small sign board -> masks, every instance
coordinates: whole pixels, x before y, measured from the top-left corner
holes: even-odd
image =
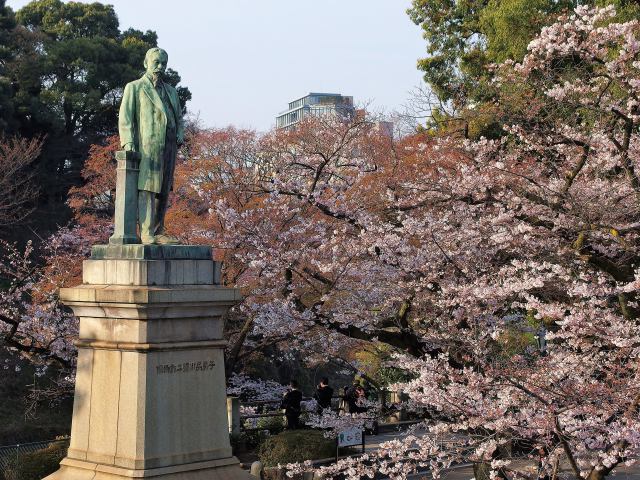
[[[337,439],[338,443],[338,447],[342,447],[359,445],[363,445],[363,433],[362,429],[358,428],[351,428],[353,429],[346,430],[339,433]]]

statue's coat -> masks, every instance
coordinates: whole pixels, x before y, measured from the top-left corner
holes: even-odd
[[[141,154],[140,169],[138,183],[138,190],[144,190],[160,194],[163,180],[163,171],[173,172],[175,164],[175,157],[171,160],[174,164],[163,170],[163,154],[166,138],[167,115],[161,98],[148,77],[145,75],[139,79],[131,82],[126,85],[119,112],[119,128],[120,142],[123,147],[128,143],[133,144],[133,149]],[[165,83],[164,84],[175,120],[177,142],[181,143],[184,136],[184,127],[181,109],[176,89]],[[165,181],[173,183],[173,175]],[[170,184],[165,191],[172,190]]]

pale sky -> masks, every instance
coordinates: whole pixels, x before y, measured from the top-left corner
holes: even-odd
[[[426,45],[419,28],[405,15],[411,0],[113,0],[101,2],[113,4],[123,30],[129,27],[157,31],[159,46],[169,52],[169,67],[178,71],[182,77],[182,83],[190,88],[194,98],[188,103],[189,111],[198,115],[204,126],[223,127],[231,124],[265,131],[275,125],[275,116],[287,107],[288,102],[311,92],[327,92],[353,96],[357,104],[369,104],[372,109],[390,112],[401,109],[412,89],[421,83],[421,74],[416,68],[416,60],[424,55]],[[7,4],[16,10],[27,4],[28,0],[8,0]]]

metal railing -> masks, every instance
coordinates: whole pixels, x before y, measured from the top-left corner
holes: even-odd
[[[283,424],[280,428],[284,427],[284,413],[279,407],[281,400],[268,400],[248,402],[241,402],[236,397],[237,405],[237,410],[233,411],[229,410],[229,418],[230,432],[235,433],[266,430],[279,429],[276,425],[266,426],[248,426],[246,420],[279,417],[283,420]],[[378,401],[381,409],[386,411],[385,419],[381,418],[378,420],[383,422],[398,423],[402,423],[406,418],[406,413],[403,408],[393,408],[392,405],[396,404],[404,399],[404,395],[398,392],[394,392],[381,389],[378,393]],[[332,409],[336,411],[343,411],[343,396],[335,394],[332,398]],[[245,407],[257,407],[256,413],[240,413],[240,406]],[[302,402],[312,400],[312,397],[303,397]],[[229,402],[227,407],[230,408]]]
[[[68,437],[51,440],[26,443],[12,445],[0,446],[0,471],[3,471],[19,460],[20,457],[26,454],[35,452],[46,448],[52,445],[65,444],[69,444],[69,437]]]

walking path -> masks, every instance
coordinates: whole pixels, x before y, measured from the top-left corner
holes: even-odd
[[[370,435],[365,437],[365,452],[370,453],[380,448],[381,443],[392,440],[401,438],[406,435],[406,431],[393,430],[389,430],[376,435]],[[463,465],[458,465],[441,472],[440,480],[474,480],[473,467],[468,464]],[[640,480],[640,464],[630,467],[622,466],[607,477],[607,480]],[[429,472],[425,472],[409,476],[408,479],[415,480],[432,478]],[[559,479],[574,479],[572,472],[562,469],[558,476]],[[428,434],[423,430],[418,430],[413,433],[418,436]],[[332,459],[317,460],[317,462],[326,464],[331,462]],[[520,460],[518,461],[525,464],[533,462],[529,460]],[[243,460],[247,462],[248,458]],[[387,424],[386,428],[390,428]]]
[[[459,467],[455,467],[441,473],[441,480],[474,480],[473,470],[471,466],[461,466]],[[623,466],[615,471],[607,477],[607,480],[640,480],[640,468],[637,466],[627,467]],[[408,479],[413,480],[418,480],[424,478],[429,479],[432,477],[427,473],[411,475]],[[568,475],[564,478],[573,478],[573,475]]]
[[[372,452],[378,449],[381,443],[398,438],[402,438],[405,432],[397,431],[389,431],[375,436],[369,436],[365,437],[365,452]],[[473,469],[471,465],[459,465],[446,470],[441,473],[441,480],[474,480]],[[640,462],[639,464],[629,467],[623,465],[615,470],[612,474],[607,477],[607,480],[640,480]],[[422,478],[431,479],[430,473],[421,473],[408,477],[412,480],[417,480]],[[573,478],[572,472],[566,471],[562,471],[559,477],[569,478]],[[424,435],[427,433],[423,430],[415,432],[416,435]]]

